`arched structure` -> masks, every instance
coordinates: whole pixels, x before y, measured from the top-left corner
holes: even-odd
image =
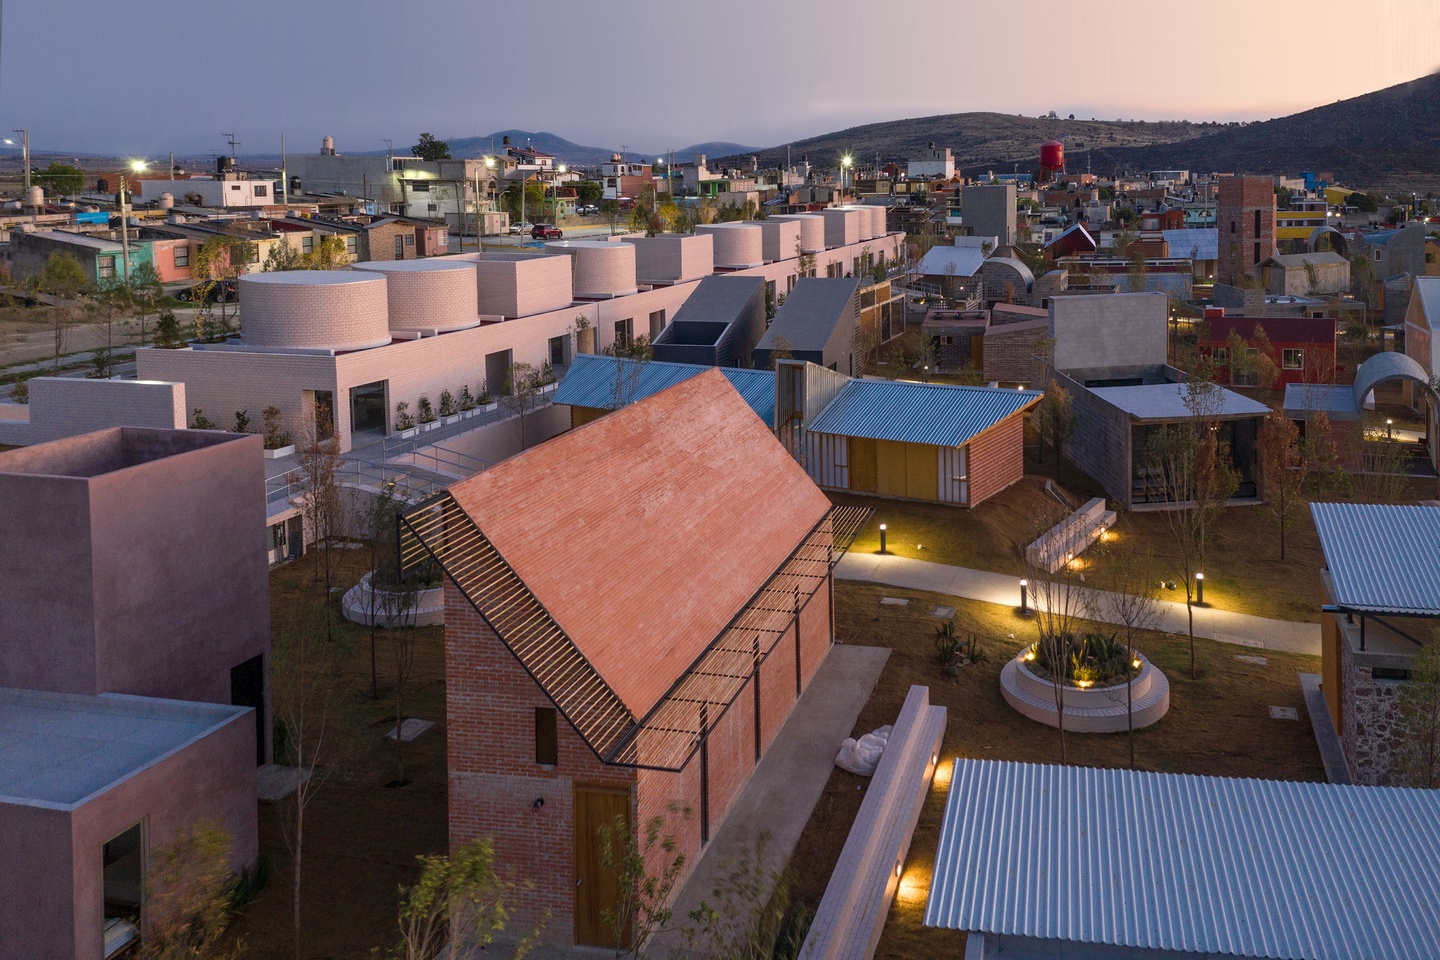
[[[1365,361],[1357,368],[1353,389],[1354,404],[1357,411],[1363,410],[1366,397],[1381,383],[1397,379],[1407,380],[1418,384],[1429,396],[1432,403],[1440,401],[1431,383],[1430,377],[1421,365],[1408,355],[1397,352],[1382,352]]]
[[[1348,258],[1349,239],[1343,233],[1334,227],[1326,225],[1317,227],[1313,230],[1307,239],[1307,252],[1318,252],[1318,244],[1321,236],[1327,234],[1330,238],[1330,249],[1337,253]]]

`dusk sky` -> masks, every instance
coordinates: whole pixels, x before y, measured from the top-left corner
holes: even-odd
[[[865,122],[974,110],[1129,119],[1267,119],[1417,78],[1440,68],[1440,1],[1251,0],[1175,5],[1162,25],[1153,2],[1031,3],[914,2],[897,6],[875,0],[728,0],[724,4],[667,0],[553,0],[544,4],[459,0],[256,0],[235,4],[188,0],[13,0],[5,5],[0,70],[0,128],[29,127],[34,149],[146,155],[223,152],[222,130],[236,133],[242,153],[277,153],[282,131],[290,151],[317,149],[322,135],[334,135],[341,153],[383,149],[385,136],[408,148],[423,129],[449,139],[509,128],[545,130],[586,145],[660,151],[714,138],[765,147]]]

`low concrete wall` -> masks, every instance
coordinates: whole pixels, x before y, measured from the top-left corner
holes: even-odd
[[[1132,723],[1136,730],[1157,722],[1169,710],[1169,680],[1143,656],[1136,654],[1142,665],[1138,674],[1130,683],[1129,706],[1127,710],[1126,684],[1084,689],[1069,686],[1064,693],[1064,726],[1066,731],[1081,733],[1113,733],[1126,731]],[[1025,659],[1027,651],[1023,650],[1003,667],[1000,678],[1003,696],[1013,709],[1032,720],[1053,727],[1059,726],[1053,683],[1036,675],[1028,669]]]
[[[443,585],[417,592],[413,607],[392,622],[391,612],[396,608],[386,604],[384,598],[390,592],[382,590],[374,608],[373,618],[379,627],[412,627],[439,625],[444,623]],[[372,571],[364,576],[361,581],[344,594],[342,601],[342,611],[347,620],[367,626],[372,622]]]

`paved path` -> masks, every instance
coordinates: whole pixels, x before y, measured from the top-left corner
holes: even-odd
[[[937,563],[894,556],[851,552],[842,557],[836,569],[837,578],[933,592],[1015,608],[1019,603],[1018,577]],[[1209,607],[1197,607],[1194,611],[1196,636],[1254,648],[1319,656],[1321,639],[1320,624],[1284,621],[1225,611]],[[1158,630],[1188,636],[1185,603],[1162,600]]]

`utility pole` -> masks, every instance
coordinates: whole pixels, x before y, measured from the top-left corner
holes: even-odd
[[[282,184],[282,204],[288,207],[288,172],[286,162],[286,158],[283,131],[280,136],[282,168],[281,186]]]
[[[14,128],[13,132],[21,135],[22,156],[25,194],[28,194],[31,184],[31,177],[29,143],[29,130],[24,128]],[[14,145],[14,141],[6,137],[3,142],[9,145]]]
[[[222,133],[222,137],[226,138],[228,144],[230,148],[232,162],[236,159],[236,149],[239,144],[233,133]]]
[[[173,181],[175,178],[174,174],[175,170],[174,155],[172,150],[169,154],[169,163],[168,178]]]

